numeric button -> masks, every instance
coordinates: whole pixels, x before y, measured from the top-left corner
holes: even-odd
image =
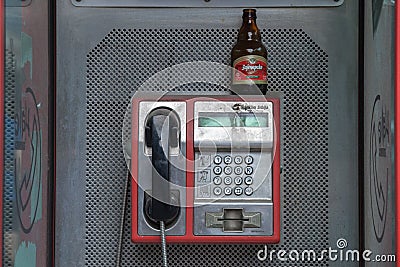
[[[242,177],[235,177],[234,181],[236,185],[241,185],[243,181]]]
[[[246,185],[251,185],[253,182],[253,178],[249,176],[245,177],[245,180],[244,181]]]
[[[231,195],[232,193],[232,188],[228,187],[227,186],[224,190],[225,195]]]
[[[228,166],[227,165],[224,169],[224,173],[227,175],[228,175],[232,174],[232,167]]]
[[[240,156],[236,156],[234,159],[234,163],[237,164],[241,164],[243,162],[243,158]]]
[[[217,154],[214,158],[214,163],[218,165],[222,163],[222,157],[218,155]]]
[[[228,176],[224,178],[224,182],[226,185],[230,185],[232,182],[232,178]]]
[[[232,163],[232,157],[229,155],[228,155],[224,157],[224,163],[228,165]]]
[[[237,175],[241,175],[243,172],[243,168],[239,166],[236,166],[234,169],[235,174]]]
[[[253,157],[249,155],[247,156],[246,156],[244,160],[247,165],[249,165],[253,163]]]
[[[240,195],[242,195],[243,191],[244,190],[240,187],[236,187],[234,190],[235,194],[239,196]]]
[[[221,177],[218,176],[214,178],[213,181],[215,185],[219,185],[223,182],[222,181]]]
[[[219,175],[222,173],[222,167],[218,166],[214,167],[214,171],[213,169],[214,173],[214,174]]]
[[[246,187],[248,188],[244,188],[246,189],[244,190],[246,195],[249,196],[253,194],[253,189],[250,187]]]
[[[219,187],[215,187],[214,190],[214,194],[218,196],[221,195],[222,191],[223,190]]]
[[[249,166],[246,166],[245,170],[244,171],[246,175],[251,175],[253,172],[253,168]]]

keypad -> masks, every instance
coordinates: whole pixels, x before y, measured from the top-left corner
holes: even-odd
[[[255,183],[254,180],[254,159],[252,155],[240,154],[240,155],[221,153],[222,154],[209,155],[209,159],[205,156],[201,154],[199,156],[199,162],[197,165],[200,171],[196,174],[197,180],[197,186],[203,186],[201,192],[196,196],[204,198],[212,197],[216,198],[225,197],[233,198],[240,197],[249,197],[254,194],[253,187]],[[200,170],[200,167],[204,168]]]

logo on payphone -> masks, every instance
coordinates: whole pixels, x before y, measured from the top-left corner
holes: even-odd
[[[372,221],[376,240],[380,243],[383,239],[385,233],[388,209],[389,173],[391,164],[390,155],[390,124],[389,110],[383,102],[380,95],[377,95],[375,99],[372,111],[370,130],[369,151],[370,155],[369,157],[370,161],[369,166],[370,190]]]
[[[251,105],[247,103],[235,103],[232,107],[233,110],[238,111],[252,111],[263,110],[267,110],[269,109],[268,105],[263,104]]]
[[[42,188],[42,161],[42,135],[40,123],[39,112],[40,103],[38,103],[33,90],[28,87],[25,91],[21,103],[21,110],[15,116],[15,136],[16,140],[15,145],[16,148],[15,161],[16,166],[15,171],[15,180],[18,215],[22,229],[26,233],[30,232],[40,213],[40,196]]]

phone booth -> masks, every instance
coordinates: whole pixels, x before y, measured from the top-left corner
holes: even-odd
[[[69,266],[316,266],[320,267],[365,266],[398,266],[398,169],[398,90],[399,64],[398,3],[390,0],[263,0],[185,0],[146,1],[136,0],[4,0],[2,4],[3,40],[0,141],[2,166],[1,195],[2,266]],[[242,9],[258,20],[253,32],[242,34]],[[241,37],[252,44],[239,51],[235,45]],[[264,45],[254,46],[254,37]]]

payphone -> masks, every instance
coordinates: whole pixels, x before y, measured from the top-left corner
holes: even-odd
[[[238,96],[214,96],[200,97],[178,96],[165,96],[159,99],[145,98],[132,98],[132,155],[138,155],[132,157],[132,237],[133,242],[159,242],[160,225],[165,227],[168,241],[176,243],[262,243],[278,243],[280,235],[280,154],[279,148],[280,132],[279,99],[262,96],[249,96],[244,99]]]

